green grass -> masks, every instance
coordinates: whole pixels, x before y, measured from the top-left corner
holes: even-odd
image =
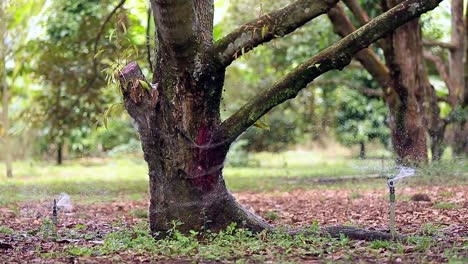
[[[433,207],[437,209],[442,209],[449,210],[458,209],[462,207],[463,206],[454,203],[444,202],[439,202],[435,204],[434,205]]]
[[[14,167],[14,178],[8,179],[0,176],[0,204],[7,204],[12,202],[42,199],[47,199],[60,193],[65,192],[76,197],[84,202],[92,203],[101,201],[122,200],[139,200],[146,197],[148,188],[147,169],[145,162],[140,158],[114,159],[90,159],[67,161],[65,165],[56,166],[39,162],[15,162]],[[382,171],[381,159],[369,160],[347,159],[343,157],[335,157],[331,158],[317,153],[302,151],[289,151],[281,154],[263,153],[251,154],[252,158],[258,161],[259,167],[248,167],[238,168],[228,167],[224,169],[225,179],[229,189],[236,192],[243,191],[287,191],[299,188],[307,189],[312,188],[380,188],[385,185],[384,179],[370,180],[356,183],[352,182],[335,183],[326,185],[315,183],[314,179],[340,176],[376,174]],[[413,184],[464,184],[467,180],[464,173],[468,171],[468,163],[463,160],[457,160],[452,162],[446,162],[419,169],[421,177],[414,177],[409,182]],[[385,168],[393,166],[393,162],[385,160]],[[0,172],[4,172],[4,165],[0,164]]]
[[[340,260],[349,263],[372,259],[387,262],[399,258],[405,261],[418,262],[426,262],[427,252],[440,252],[440,257],[454,261],[463,260],[464,247],[441,245],[428,236],[414,236],[405,241],[377,241],[367,242],[351,240],[342,234],[338,239],[319,233],[319,225],[311,224],[305,229],[307,235],[298,234],[291,235],[279,229],[274,232],[268,232],[253,233],[247,229],[237,228],[234,223],[220,233],[192,231],[185,235],[176,230],[179,223],[173,222],[173,228],[164,234],[165,238],[156,240],[152,238],[146,221],[141,221],[132,226],[121,225],[118,230],[107,234],[98,245],[66,245],[63,250],[41,254],[45,258],[72,257],[85,257],[116,258],[122,252],[148,256],[155,260],[165,259],[182,261],[187,260],[194,262],[234,262],[238,261],[255,262],[290,262],[295,263],[310,259],[332,260],[337,261],[336,256],[340,256]],[[67,234],[63,235],[58,239],[66,239]],[[385,251],[385,255],[380,254]]]
[[[10,235],[14,233],[14,231],[10,228],[6,226],[0,225],[0,234]]]

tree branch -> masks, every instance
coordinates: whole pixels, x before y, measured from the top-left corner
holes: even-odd
[[[175,59],[174,61],[176,64],[182,60],[190,59],[193,55],[193,48],[197,40],[197,33],[198,27],[196,20],[194,1],[178,0],[150,0],[151,4],[159,42],[161,49],[165,51],[164,55]]]
[[[432,62],[435,66],[441,78],[445,83],[449,92],[449,97],[448,99],[452,107],[456,104],[456,100],[457,100],[455,93],[455,87],[450,76],[445,64],[440,57],[435,55],[428,51],[424,50],[423,53],[424,58]]]
[[[355,89],[359,91],[365,96],[369,97],[370,98],[383,98],[384,94],[384,92],[380,89],[375,89],[363,86],[356,85],[355,83],[342,80],[332,79],[328,79],[330,80],[317,80],[312,83],[312,85],[328,85],[332,84],[339,85],[344,85],[348,87],[349,88]]]
[[[94,51],[94,57],[95,57],[96,57],[97,51],[98,43],[100,40],[107,24],[117,11],[123,6],[126,1],[127,0],[121,0],[107,16],[102,24],[97,35],[96,36],[94,44],[93,53]],[[96,59],[96,58],[93,58],[93,62],[95,65]]]
[[[262,91],[243,106],[238,111],[223,122],[216,131],[215,138],[216,142],[232,142],[244,131],[257,121],[262,116],[274,107],[286,101],[295,97],[301,89],[316,78],[324,73],[334,69],[341,69],[350,63],[353,55],[393,30],[414,18],[419,16],[423,13],[435,8],[442,0],[406,0],[368,23],[336,43],[305,62],[296,68],[272,86]]]
[[[241,26],[215,43],[215,53],[223,66],[226,67],[233,61],[247,52],[262,44],[270,41],[275,38],[281,37],[292,32],[314,18],[325,13],[339,1],[337,0],[298,0],[284,8],[251,21]]]
[[[361,26],[369,22],[370,20],[368,15],[365,11],[357,1],[358,0],[343,0],[343,1],[353,14],[358,20]]]
[[[151,10],[152,9],[148,8],[147,13],[147,18],[146,37],[146,46],[145,44],[147,51],[147,59],[152,73],[154,71],[153,64],[151,58],[151,45],[150,40],[151,42],[150,31],[151,19],[152,15]]]
[[[159,93],[157,87],[150,84],[146,79],[139,66],[136,62],[131,62],[122,69],[119,73],[119,80],[125,107],[130,116],[138,123],[139,127],[149,127],[147,118],[147,114],[151,114],[152,110],[157,106]]]
[[[440,47],[446,49],[453,50],[451,49],[456,49],[456,46],[451,43],[441,42],[442,41],[432,40],[424,39],[423,41],[423,45],[429,47]]]
[[[380,61],[377,55],[370,48],[366,48],[356,53],[356,58],[371,75],[379,84],[383,88],[387,88],[390,78],[390,74],[388,69],[385,64]],[[329,10],[328,16],[333,25],[334,31],[343,38],[355,31],[355,27],[353,25],[351,21],[346,14],[342,6],[339,4]]]

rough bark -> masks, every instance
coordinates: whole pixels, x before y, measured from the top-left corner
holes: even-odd
[[[220,117],[220,104],[226,64],[221,63],[212,41],[213,1],[151,0],[152,8],[156,24],[159,46],[152,83],[147,81],[136,63],[131,63],[119,72],[119,76],[125,107],[130,115],[136,122],[149,172],[150,206],[149,210],[150,226],[155,235],[164,236],[165,232],[173,227],[172,221],[184,222],[177,228],[184,232],[191,230],[209,229],[216,232],[232,222],[255,231],[272,228],[265,221],[241,207],[226,188],[222,174],[225,158],[232,141],[266,112],[273,107],[293,96],[317,76],[331,69],[340,69],[348,64],[354,54],[396,27],[428,10],[435,8],[440,1],[409,0],[385,14],[300,66],[282,80],[249,103],[236,114],[221,124]],[[289,29],[300,26],[302,22],[291,19],[291,28],[284,24],[280,27]],[[298,14],[298,10],[289,10]],[[297,1],[302,4],[308,1]],[[286,20],[275,20],[279,23]]]

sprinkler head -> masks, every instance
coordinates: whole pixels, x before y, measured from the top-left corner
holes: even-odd
[[[394,185],[395,183],[393,178],[387,178],[387,184],[389,188],[394,188]]]

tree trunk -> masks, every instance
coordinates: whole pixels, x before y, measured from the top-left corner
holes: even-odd
[[[449,66],[451,78],[453,79],[454,87],[453,91],[449,93],[449,97],[452,107],[460,106],[464,111],[468,111],[466,108],[468,101],[468,75],[468,21],[463,21],[463,0],[452,0],[451,10],[452,18],[451,44],[456,48],[450,49],[449,56]],[[468,154],[468,126],[467,121],[462,119],[454,124],[455,135],[454,152],[458,155]],[[468,14],[465,14],[465,20],[468,20]],[[467,3],[466,11],[468,11],[468,5]],[[456,113],[461,115],[464,113]]]
[[[9,93],[8,88],[6,82],[6,74],[4,68],[5,64],[3,63],[2,70],[2,84],[3,88],[2,109],[2,119],[4,134],[2,139],[4,148],[3,153],[4,153],[6,169],[6,177],[13,177],[12,166],[12,160],[10,143],[9,128],[9,113],[8,109],[9,99]],[[4,57],[2,61],[4,62]]]
[[[177,228],[182,231],[209,229],[215,231],[225,228],[228,223],[235,222],[240,226],[244,226],[254,230],[269,228],[267,223],[241,207],[226,188],[222,174],[224,163],[229,146],[225,144],[212,144],[212,130],[220,123],[218,107],[210,104],[208,91],[214,90],[223,85],[223,75],[219,73],[210,74],[210,78],[196,80],[187,74],[172,76],[163,74],[163,67],[159,63],[158,68],[163,78],[158,77],[157,83],[165,86],[152,87],[151,93],[139,86],[139,80],[145,80],[139,67],[134,63],[127,66],[120,74],[121,82],[129,85],[123,88],[126,107],[129,113],[137,122],[145,159],[149,167],[150,188],[149,192],[151,196],[149,214],[151,231],[162,236],[172,227],[174,218],[183,223]],[[175,94],[169,92],[176,87],[179,92]],[[151,97],[149,101],[144,100]]]
[[[5,157],[6,173],[7,177],[13,177],[12,168],[12,159],[11,152],[9,131],[10,127],[9,122],[9,92],[6,79],[6,60],[5,62],[6,54],[6,47],[4,42],[3,35],[6,34],[6,26],[3,22],[0,31],[1,42],[0,45],[0,74],[2,89],[2,120],[4,134],[2,138],[4,149],[3,153]],[[0,15],[4,12],[0,6],[0,8]]]
[[[168,2],[151,0],[159,41],[159,52],[157,56],[153,81],[150,89],[144,89],[141,83],[147,83],[137,64],[132,62],[119,74],[126,108],[137,124],[145,159],[148,164],[150,185],[150,202],[149,215],[151,231],[157,236],[164,236],[173,226],[175,218],[182,223],[177,228],[183,232],[208,229],[215,231],[223,229],[232,222],[256,231],[271,228],[268,224],[239,205],[226,187],[222,173],[224,162],[231,143],[213,143],[213,132],[221,123],[219,111],[221,94],[224,81],[224,70],[217,69],[213,63],[209,47],[213,45],[212,36],[213,3],[209,0]],[[170,12],[172,16],[167,16],[165,12]]]
[[[421,30],[418,19],[414,19],[394,31],[387,39],[384,49],[386,60],[391,75],[390,85],[396,93],[391,96],[386,100],[390,110],[390,125],[392,132],[392,143],[398,157],[397,162],[404,164],[417,164],[427,162],[426,130],[424,117],[425,113],[425,101],[427,92],[433,89],[429,83],[423,63]],[[390,8],[401,2],[401,0],[386,0],[387,8]]]
[[[391,117],[390,127],[392,132],[392,143],[397,155],[397,161],[407,163],[416,164],[427,161],[427,149],[425,141],[425,128],[422,127],[423,121],[420,110],[422,97],[425,93],[424,89],[429,89],[429,83],[421,64],[420,53],[421,48],[421,35],[412,36],[412,32],[419,29],[419,25],[416,20],[397,29],[387,42],[381,41],[380,45],[384,49],[387,60],[387,66],[381,62],[372,49],[364,49],[356,54],[356,58],[383,89],[382,97],[390,109]],[[355,31],[355,27],[347,16],[343,8],[339,4],[327,13],[333,25],[336,33],[344,37]],[[362,24],[366,23],[367,15],[354,0],[344,1]],[[412,65],[417,65],[419,69],[416,77],[412,75]],[[387,9],[395,5],[397,1],[389,1],[383,6]],[[405,39],[408,34],[412,39]],[[419,90],[417,99],[415,91]],[[439,114],[438,109],[433,109]]]
[[[362,141],[360,143],[360,152],[359,156],[361,160],[366,159],[366,156],[365,143],[366,142]]]
[[[272,228],[266,222],[240,206],[227,189],[222,174],[225,159],[231,143],[243,132],[268,111],[283,102],[296,96],[298,92],[323,73],[335,69],[341,69],[349,63],[353,54],[380,38],[394,28],[430,9],[435,8],[440,0],[425,1],[419,0],[408,0],[402,5],[381,16],[352,36],[337,43],[302,64],[271,87],[265,89],[250,100],[233,115],[221,123],[220,116],[220,105],[226,67],[245,52],[276,37],[290,33],[314,17],[327,11],[338,0],[300,0],[280,10],[248,23],[214,44],[213,39],[213,0],[183,1],[151,0],[158,38],[158,50],[152,83],[147,82],[138,65],[134,61],[118,72],[126,110],[137,124],[145,160],[148,164],[150,203],[149,214],[151,231],[157,236],[163,236],[175,225],[182,231],[209,229],[216,232],[233,222],[255,231]],[[180,225],[172,221],[181,221]]]
[[[57,165],[62,165],[63,161],[63,143],[58,143],[57,146],[57,161],[56,159]]]

